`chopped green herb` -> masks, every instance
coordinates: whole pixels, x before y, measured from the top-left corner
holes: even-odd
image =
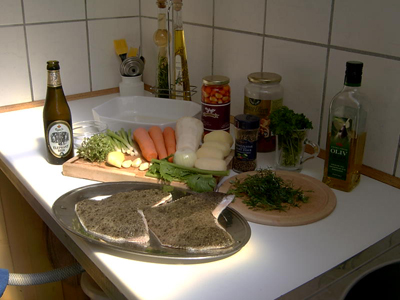
[[[259,209],[269,211],[271,210],[286,211],[292,207],[299,207],[302,203],[306,203],[310,196],[306,196],[301,188],[294,189],[292,182],[285,181],[271,170],[267,169],[259,169],[255,175],[248,175],[245,179],[241,180],[236,178],[230,182],[233,187],[226,193],[232,194],[243,199],[243,203],[249,207],[256,210]],[[313,191],[305,191],[309,193]]]

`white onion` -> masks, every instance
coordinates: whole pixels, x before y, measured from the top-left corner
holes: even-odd
[[[175,152],[173,161],[175,164],[180,165],[187,167],[194,167],[195,163],[197,159],[197,156],[195,152],[189,149],[183,149]]]

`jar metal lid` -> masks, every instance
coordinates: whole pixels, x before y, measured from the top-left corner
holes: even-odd
[[[243,114],[235,116],[234,121],[235,128],[236,127],[240,129],[255,129],[259,128],[260,124],[260,119],[258,116],[247,114]]]
[[[268,84],[271,83],[278,83],[280,82],[282,78],[279,74],[267,72],[256,72],[248,75],[248,81],[254,83]]]
[[[204,77],[203,78],[203,84],[208,85],[225,85],[229,83],[230,81],[230,79],[228,77],[220,75],[212,75]]]

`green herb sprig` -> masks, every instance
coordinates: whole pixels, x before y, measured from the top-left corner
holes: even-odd
[[[85,159],[91,162],[100,162],[105,161],[108,153],[114,151],[114,147],[111,142],[108,136],[103,133],[93,135],[89,138],[84,138],[84,139],[81,145],[77,150],[78,156]]]
[[[285,106],[283,106],[278,109],[274,111],[270,114],[270,129],[276,135],[287,135],[291,134],[294,130],[309,129],[313,129],[312,123],[304,114],[296,113],[292,110]]]
[[[270,128],[273,133],[278,136],[278,147],[282,152],[282,158],[281,163],[285,166],[295,166],[299,161],[300,156],[302,152],[303,142],[306,136],[306,132],[300,130],[313,128],[312,123],[304,114],[297,113],[285,106],[282,107],[272,112],[270,116]]]
[[[158,59],[157,81],[158,96],[161,98],[169,98],[169,93],[168,72],[168,60],[166,56],[165,56],[160,55]]]
[[[256,210],[260,209],[261,210],[272,211],[270,210],[286,211],[292,207],[298,207],[303,203],[308,202],[309,198],[301,188],[294,188],[292,182],[285,181],[271,170],[267,169],[259,169],[256,174],[247,176],[243,181],[236,178],[230,182],[232,186],[230,190],[226,193],[232,194],[243,199],[243,203],[249,207]],[[309,193],[313,191],[305,191]]]
[[[101,162],[105,161],[109,152],[114,151],[119,151],[126,154],[130,155],[134,155],[138,152],[135,149],[132,138],[132,134],[131,130],[126,131],[122,128],[118,131],[112,131],[109,129],[104,133],[96,134],[88,138],[86,136],[78,149],[77,148],[77,153],[79,157],[92,162]]]

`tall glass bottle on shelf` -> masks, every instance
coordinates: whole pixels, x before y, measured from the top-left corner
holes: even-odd
[[[348,192],[358,185],[360,178],[360,172],[362,164],[366,138],[366,125],[368,104],[366,96],[360,92],[362,77],[363,62],[349,61],[346,64],[346,69],[343,89],[333,98],[330,104],[329,113],[325,161],[323,181],[329,186],[336,189]]]
[[[48,75],[47,80],[47,90],[45,104],[43,110],[43,119],[45,138],[47,161],[51,164],[60,165],[74,156],[73,148],[73,142],[72,121],[70,109],[65,97],[61,83],[59,61],[48,61],[47,64]]]
[[[158,48],[157,66],[156,73],[156,96],[163,98],[169,98],[170,93],[169,74],[168,52],[169,38],[169,33],[166,27],[167,15],[167,0],[157,0],[158,12],[158,27],[157,31],[153,34],[153,39]]]
[[[184,33],[182,17],[182,7],[183,5],[182,0],[173,0],[172,18],[173,20],[173,79],[172,87],[173,93],[173,98],[178,99],[191,101],[191,95],[189,75],[188,67],[187,54]]]

